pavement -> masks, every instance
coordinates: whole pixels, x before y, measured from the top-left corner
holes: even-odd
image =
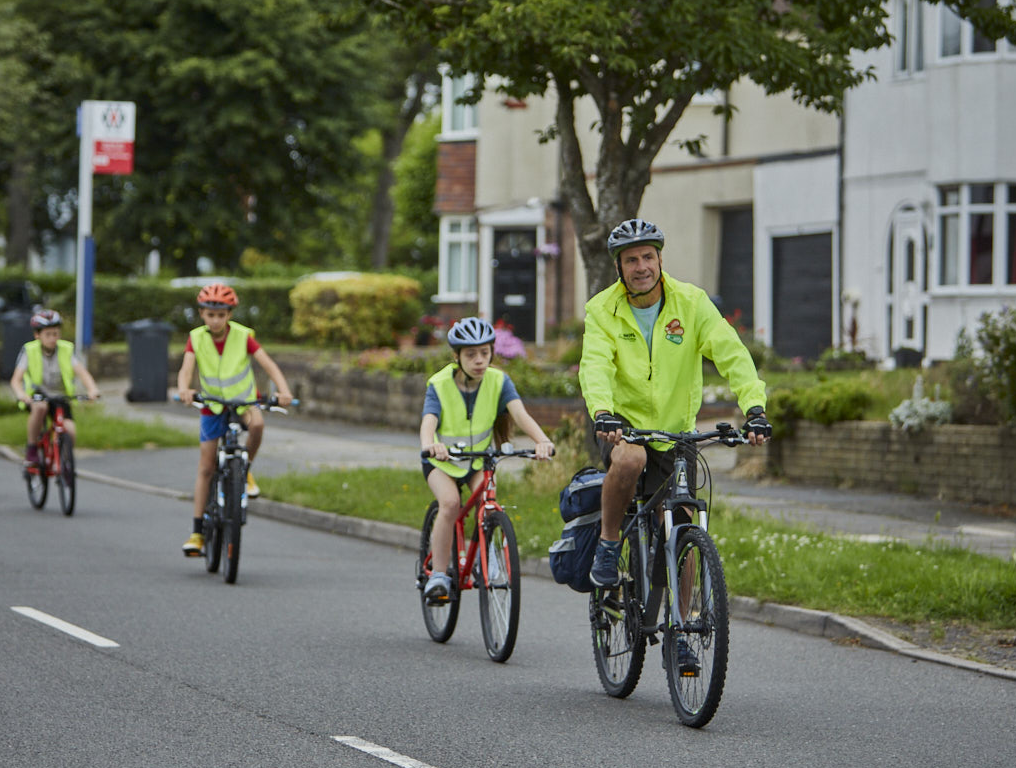
[[[922,544],[937,542],[953,544],[1007,560],[1016,560],[1016,519],[994,516],[978,506],[901,494],[858,490],[796,486],[752,478],[750,450],[713,446],[705,449],[718,497],[750,514],[767,515],[783,520],[806,523],[821,531],[873,541],[895,538]],[[419,441],[415,433],[301,417],[295,408],[288,415],[266,414],[266,435],[254,469],[260,477],[296,471],[364,466],[419,467]],[[850,639],[863,645],[1016,681],[1016,671],[942,654],[922,648],[852,617],[735,597],[731,601],[733,616],[833,639]],[[78,474],[83,478],[184,500],[191,498],[197,453],[194,447],[148,451],[77,451]],[[418,529],[347,517],[266,499],[252,500],[249,513],[337,534],[353,536],[410,549],[418,547]],[[175,402],[133,403],[126,401],[127,380],[99,382],[105,412],[128,419],[163,424],[194,433],[197,442],[198,413]],[[546,558],[533,558],[522,564],[527,575],[551,577]],[[19,463],[22,457],[5,448],[0,454]]]

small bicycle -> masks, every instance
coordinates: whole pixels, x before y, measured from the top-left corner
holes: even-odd
[[[246,480],[249,467],[249,460],[245,444],[241,444],[242,421],[237,409],[245,407],[253,407],[280,413],[287,413],[275,397],[250,400],[237,400],[223,399],[207,394],[195,394],[193,406],[200,408],[204,403],[216,403],[223,406],[227,414],[228,429],[219,441],[215,470],[210,480],[203,520],[206,568],[209,573],[215,573],[219,570],[225,548],[225,566],[222,572],[224,581],[231,584],[236,582],[240,555],[241,529],[246,522],[247,504]],[[293,399],[292,404],[297,405],[298,401]]]
[[[76,498],[76,476],[73,447],[73,441],[65,429],[64,421],[70,398],[63,396],[50,396],[35,392],[31,400],[38,402],[47,401],[50,405],[46,426],[42,431],[37,446],[38,464],[26,466],[23,472],[30,502],[35,509],[42,509],[47,499],[49,478],[55,476],[61,510],[65,516],[73,515]],[[90,400],[86,395],[75,395],[74,400]]]
[[[433,501],[427,509],[421,533],[419,557],[416,564],[416,587],[420,592],[424,622],[432,640],[443,643],[450,639],[456,626],[462,591],[478,588],[482,632],[487,653],[493,661],[504,662],[511,656],[517,637],[521,590],[519,557],[514,527],[496,497],[495,468],[500,461],[509,457],[536,459],[535,450],[516,450],[507,442],[498,449],[491,447],[483,451],[466,451],[450,447],[450,459],[457,461],[483,460],[483,481],[461,507],[456,522],[448,573],[452,583],[450,595],[431,601],[423,595],[423,590],[432,572],[431,534],[438,512],[438,501]],[[464,522],[474,508],[476,512],[476,523],[467,547]],[[422,458],[430,458],[429,452],[422,451]]]
[[[634,444],[666,443],[677,448],[673,475],[644,503],[641,482],[622,523],[619,565],[620,584],[613,588],[595,588],[590,596],[589,609],[594,656],[601,683],[608,694],[618,698],[627,697],[637,686],[644,663],[647,640],[654,645],[663,640],[663,660],[671,701],[682,723],[698,728],[708,723],[717,710],[723,690],[728,659],[729,613],[724,573],[718,552],[707,531],[709,503],[695,497],[696,488],[689,488],[687,451],[705,471],[705,486],[711,488],[708,466],[699,452],[701,443],[718,443],[732,447],[747,442],[746,436],[728,423],[718,423],[715,431],[678,433],[625,428],[623,439]],[[679,507],[696,509],[699,522],[675,524],[673,511]],[[658,525],[655,510],[663,503],[663,523]],[[662,623],[657,620],[661,603],[665,612]]]

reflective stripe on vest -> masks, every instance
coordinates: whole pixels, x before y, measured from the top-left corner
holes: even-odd
[[[213,339],[206,325],[189,332],[197,363],[201,393],[231,400],[252,400],[256,395],[256,384],[247,349],[247,339],[255,334],[251,329],[231,320],[222,355],[218,353]],[[217,414],[222,412],[223,406],[216,403],[207,403],[206,407]]]
[[[457,364],[450,364],[429,379],[428,384],[433,385],[442,408],[439,426],[435,439],[448,447],[454,447],[461,443],[465,450],[481,451],[487,448],[492,441],[493,429],[504,381],[504,372],[491,367],[487,369],[477,391],[471,420],[467,414],[465,400],[453,377],[454,373],[458,368]],[[436,467],[453,477],[464,477],[470,468],[460,462],[447,462],[427,459]],[[483,459],[476,459],[472,464],[472,469],[481,469]]]
[[[37,339],[24,345],[27,365],[24,380],[26,394],[30,396],[42,385],[43,373],[43,352],[41,342]],[[73,363],[73,352],[74,346],[72,342],[61,339],[57,341],[56,353],[64,388],[66,394],[73,395],[75,391]]]

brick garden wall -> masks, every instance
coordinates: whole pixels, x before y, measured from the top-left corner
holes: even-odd
[[[796,422],[793,436],[769,445],[769,464],[791,482],[897,491],[956,501],[998,505],[1016,505],[1016,475],[1013,471],[1013,457],[1016,453],[1016,432],[1003,427],[964,425],[940,425],[916,434],[909,434],[893,428],[887,422],[841,422],[828,427],[808,422]]]

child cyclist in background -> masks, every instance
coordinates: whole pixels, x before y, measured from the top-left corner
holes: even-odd
[[[35,393],[73,397],[75,393],[75,376],[82,382],[90,399],[96,399],[100,396],[94,380],[74,351],[74,343],[60,339],[62,319],[59,313],[53,310],[41,309],[32,315],[30,322],[35,339],[23,346],[17,359],[10,384],[20,407],[30,409],[27,428],[26,464],[39,464],[37,445],[48,413],[52,404],[46,401],[33,401],[31,396]],[[76,433],[70,405],[66,404],[64,426],[73,443]]]
[[[255,379],[251,363],[252,358],[258,362],[278,389],[277,396],[280,405],[286,407],[293,399],[281,370],[254,338],[254,330],[231,320],[232,311],[238,304],[237,295],[231,287],[217,283],[202,288],[197,297],[200,317],[206,324],[191,331],[178,376],[178,390],[181,401],[189,406],[193,403],[196,392],[191,386],[196,366],[201,392],[220,398],[252,400],[257,396]],[[210,479],[214,471],[218,440],[228,429],[223,406],[209,402],[201,411],[199,464],[194,490],[193,532],[183,546],[185,556],[201,556],[204,545],[202,530],[203,516]],[[244,425],[248,432],[247,449],[249,460],[253,462],[261,442],[264,429],[264,421],[260,408],[241,409]],[[252,475],[247,476],[247,497],[254,498],[260,493]]]
[[[447,573],[455,523],[460,509],[462,485],[467,484],[474,492],[483,478],[480,458],[469,464],[448,461],[448,446],[465,445],[465,450],[476,451],[485,450],[494,439],[500,444],[507,436],[507,417],[511,418],[536,444],[535,448],[538,459],[548,459],[553,453],[554,446],[525,408],[510,377],[491,365],[496,332],[489,322],[470,316],[452,325],[447,337],[457,360],[429,378],[420,431],[421,447],[433,457],[423,461],[423,473],[439,505],[439,512],[433,528],[431,541],[433,572],[424,589],[424,596],[432,599],[448,596],[452,583]]]

